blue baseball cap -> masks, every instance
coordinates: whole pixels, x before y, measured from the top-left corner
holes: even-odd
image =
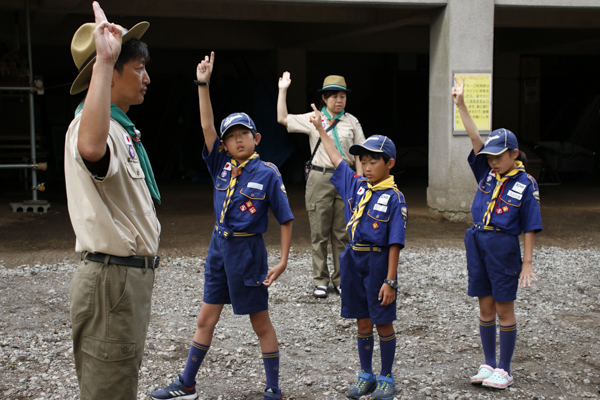
[[[221,137],[223,137],[224,133],[230,128],[237,125],[241,125],[253,130],[256,132],[257,130],[255,124],[248,114],[241,112],[243,113],[235,113],[231,114],[221,122],[220,133]]]
[[[358,155],[360,150],[358,149],[363,148],[373,152],[386,154],[391,158],[396,159],[396,149],[394,144],[391,139],[386,136],[382,135],[373,135],[366,139],[365,143],[352,145],[349,150],[350,154],[354,155]]]
[[[509,130],[503,128],[499,128],[501,129],[494,130],[487,138],[484,143],[483,147],[478,154],[482,154],[497,155],[501,154],[509,149],[518,149],[518,142],[516,137],[514,133]]]

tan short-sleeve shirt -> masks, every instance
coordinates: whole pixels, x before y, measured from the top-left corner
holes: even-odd
[[[65,174],[69,214],[76,237],[76,252],[103,253],[118,256],[152,256],[157,254],[161,227],[156,215],[153,202],[145,181],[145,177],[133,145],[131,151],[127,139],[129,135],[119,123],[111,119],[107,142],[110,153],[110,163],[105,177],[101,180],[94,177],[87,168],[78,150],[78,133],[82,112],[72,120],[67,132],[65,142]]]
[[[340,119],[339,123],[336,126],[343,153],[342,157],[350,166],[354,166],[355,162],[354,156],[349,153],[349,148],[354,144],[362,144],[365,140],[363,131],[358,119],[349,113],[345,113]],[[287,118],[287,128],[288,132],[306,133],[309,136],[310,149],[312,154],[320,136],[317,130],[310,121],[310,117],[315,114],[311,111],[310,113],[293,115],[289,114]],[[327,168],[334,168],[322,144],[320,144],[311,164]],[[326,130],[329,126],[329,122],[327,118],[322,115],[322,124]],[[327,135],[335,141],[333,138],[333,129]]]

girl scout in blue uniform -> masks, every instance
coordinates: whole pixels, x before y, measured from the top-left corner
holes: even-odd
[[[221,141],[217,136],[208,87],[214,61],[214,52],[209,59],[207,55],[197,68],[201,120],[205,141],[203,155],[214,183],[214,205],[216,221],[208,251],[205,268],[204,302],[198,316],[198,323],[184,371],[172,385],[152,393],[153,399],[193,399],[197,398],[195,377],[210,346],[215,328],[224,304],[232,304],[234,314],[249,314],[252,325],[260,341],[267,381],[264,400],[282,399],[279,387],[279,352],[276,334],[269,317],[267,287],[271,285],[286,268],[291,239],[293,217],[279,171],[273,164],[261,162],[254,150],[261,137],[250,117],[244,113],[232,114],[222,121],[220,129]],[[262,235],[267,230],[269,206],[281,225],[281,261],[268,272],[266,247]]]
[[[463,95],[464,79],[460,87],[455,76],[455,85],[452,90],[453,97],[473,146],[468,161],[478,183],[478,189],[472,205],[473,226],[466,231],[465,240],[469,278],[468,295],[479,298],[480,312],[480,334],[486,363],[481,365],[477,374],[471,378],[471,383],[504,390],[514,382],[510,372],[510,365],[515,346],[517,331],[514,304],[518,286],[530,287],[532,279],[537,280],[533,272],[532,259],[535,233],[542,230],[538,186],[534,178],[527,174],[520,156],[517,139],[513,133],[505,129],[497,129],[483,142],[465,104]],[[497,366],[496,362],[496,314],[500,323],[500,358]],[[521,256],[518,235],[525,231],[523,260]]]
[[[345,395],[356,399],[374,391],[372,398],[388,400],[393,398],[395,386],[392,368],[395,355],[396,341],[393,322],[396,318],[397,269],[400,250],[404,247],[407,212],[404,196],[397,188],[390,172],[395,163],[396,151],[393,143],[388,137],[377,135],[369,137],[364,143],[351,146],[349,150],[351,154],[359,156],[365,178],[359,177],[343,160],[322,126],[320,113],[313,104],[314,116],[310,119],[319,133],[326,151],[336,169],[330,180],[346,203],[345,214],[350,242],[340,257],[342,292],[341,317],[346,318],[356,318],[358,327],[357,343],[361,368],[357,383]],[[373,373],[372,360],[374,343],[373,330],[374,323],[379,333],[382,369],[377,379]]]

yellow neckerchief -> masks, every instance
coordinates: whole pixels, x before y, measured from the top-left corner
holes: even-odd
[[[238,166],[236,160],[232,158],[231,162],[232,164],[232,168],[230,182],[226,194],[226,198],[223,204],[221,213],[220,218],[220,223],[223,223],[227,210],[231,202],[231,199],[236,187],[237,181],[238,176],[241,175],[242,171],[241,169],[247,165],[251,160],[259,157],[258,153],[254,153],[245,161]]]
[[[351,227],[351,239],[353,242],[356,228],[367,204],[372,196],[372,192],[374,191],[390,189],[395,189],[396,187],[393,175],[389,177],[375,185],[372,185],[369,181],[367,191],[364,196],[359,203],[346,227],[347,229]]]
[[[486,211],[482,221],[485,223],[485,226],[488,226],[491,218],[492,211],[494,210],[497,199],[500,193],[501,188],[506,181],[511,177],[525,171],[525,169],[522,162],[517,160],[515,168],[503,176],[496,173],[496,179],[497,181],[496,186],[493,192],[492,198]]]

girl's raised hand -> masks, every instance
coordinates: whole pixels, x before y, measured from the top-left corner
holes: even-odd
[[[196,73],[198,81],[203,82],[209,82],[212,73],[214,62],[214,52],[211,52],[210,57],[207,54],[204,59],[197,65],[197,69]]]
[[[321,119],[322,119],[320,111],[317,109],[314,103],[312,103],[311,106],[314,112],[314,115],[310,116],[310,121],[315,127],[316,128],[322,127]]]
[[[458,79],[458,76],[454,76],[454,80],[455,84],[453,88],[452,89],[452,94],[454,103],[458,106],[463,105],[464,103],[464,84],[465,80],[464,76],[462,79],[462,83],[459,87]]]
[[[279,79],[279,81],[278,85],[279,89],[287,89],[291,85],[291,81],[290,74],[288,71],[285,71]]]

